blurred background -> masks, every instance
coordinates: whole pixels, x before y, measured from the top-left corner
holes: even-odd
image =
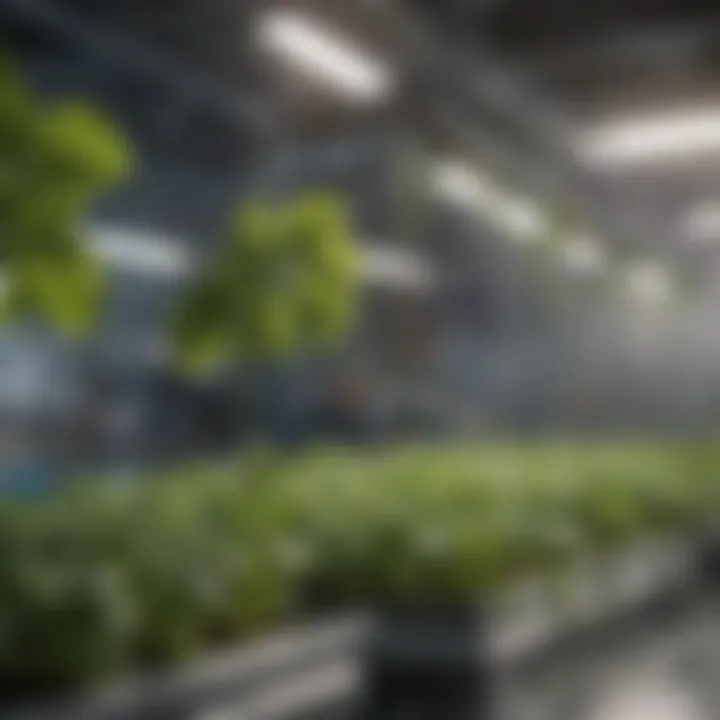
[[[555,519],[569,520],[595,553],[593,518],[617,520],[614,491],[660,534],[652,498],[695,543],[717,455],[684,453],[691,443],[716,443],[720,415],[720,4],[708,0],[41,0],[0,0],[0,513],[0,616],[12,618],[0,626],[0,715],[13,681],[86,680],[101,650],[115,652],[113,672],[125,671],[156,642],[166,661],[180,658],[188,626],[198,646],[325,610],[313,584],[319,576],[344,602],[348,576],[360,601],[384,569],[391,600],[406,569],[422,600],[433,565],[433,524],[469,529],[442,557],[466,604],[487,579],[476,567],[479,520],[449,496],[455,491],[495,531],[502,563],[516,563],[516,535],[494,526],[493,508],[505,511],[506,468],[515,460],[523,483],[511,511],[525,553],[540,564],[528,526],[567,563],[578,547],[557,549]],[[692,629],[655,625],[628,651],[605,646],[591,662],[554,666],[537,683],[544,700],[583,692],[583,708],[508,709],[507,719],[691,720],[718,717],[717,606],[704,601],[687,612]],[[342,461],[288,464],[309,489],[297,498],[284,466],[242,466],[246,451],[260,442],[285,450],[333,443],[351,447]],[[43,495],[69,478],[127,476],[129,502],[115,506],[88,484],[68,504],[30,503],[16,516],[6,497]],[[704,713],[674,696],[679,646],[706,673]],[[265,546],[277,539],[319,547],[316,570],[276,569]],[[267,475],[269,492],[237,481],[226,497],[232,523],[215,522],[228,488],[189,461],[219,461],[231,479]],[[110,618],[119,596],[145,615],[119,642]],[[557,490],[558,465],[544,448],[565,449],[581,490]],[[232,588],[216,606],[197,599],[207,569]],[[132,481],[159,467],[178,471],[178,487],[157,490]],[[98,567],[132,577],[132,592],[99,591]],[[366,463],[375,447],[411,448],[381,467]],[[387,552],[407,510],[411,551]],[[240,547],[258,561],[252,573],[228,568]],[[45,583],[59,566],[69,579],[56,598]],[[345,481],[355,473],[369,483],[366,499]],[[475,474],[498,494],[486,496],[465,479]],[[446,451],[459,439],[475,458]],[[366,538],[367,556],[349,551],[358,538]],[[310,528],[301,538],[289,506]],[[607,456],[583,454],[589,447],[611,448]],[[631,697],[615,706],[617,686]],[[345,696],[331,717],[345,717]],[[79,601],[101,610],[76,613]],[[328,660],[332,678],[345,666]],[[447,494],[436,488],[447,472]]]
[[[124,475],[206,459],[229,461],[259,440],[291,449],[331,442],[361,447],[467,440],[638,441],[714,440],[720,425],[720,8],[710,0],[23,0],[0,0],[0,428],[0,485],[3,493],[36,494],[78,475]],[[178,344],[194,359],[212,355],[211,372],[187,372],[178,362]],[[656,709],[606,717],[661,720]],[[682,709],[667,717],[684,720],[702,717]],[[329,331],[333,342],[303,342]],[[95,322],[77,333],[88,310]]]
[[[4,330],[0,351],[0,404],[13,427],[55,428],[64,437],[94,413],[107,419],[78,454],[126,461],[227,447],[262,423],[277,433],[321,434],[324,406],[354,403],[354,434],[500,432],[697,432],[715,429],[720,411],[715,282],[720,221],[713,170],[720,145],[720,109],[716,97],[715,8],[704,2],[577,3],[504,1],[299,3],[233,1],[164,3],[4,0],[0,40],[42,99],[83,96],[105,110],[128,135],[139,159],[125,183],[93,205],[86,220],[88,237],[107,267],[112,285],[100,332],[79,347],[27,326]],[[213,251],[225,222],[244,196],[290,197],[311,186],[339,190],[351,205],[353,234],[363,254],[362,308],[351,340],[334,356],[288,358],[256,369],[252,394],[237,383],[194,386],[172,377],[163,361],[165,316],[193,269]],[[142,447],[148,422],[159,431],[153,448]]]

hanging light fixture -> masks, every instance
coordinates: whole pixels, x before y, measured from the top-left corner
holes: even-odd
[[[104,226],[91,227],[88,233],[90,248],[99,258],[112,269],[154,277],[164,277],[170,279],[181,279],[191,271],[191,258],[187,250],[176,240],[158,236],[131,228]]]
[[[463,209],[472,211],[485,210],[489,203],[491,192],[487,184],[470,165],[458,160],[441,160],[436,163],[431,174],[431,185],[436,196]]]
[[[574,236],[563,245],[561,261],[563,268],[572,276],[578,277],[599,276],[606,266],[606,259],[600,245],[596,239],[586,234]]]
[[[519,240],[530,241],[541,239],[547,228],[547,219],[545,214],[537,203],[525,198],[511,198],[500,204],[497,208],[498,219],[514,238]]]
[[[578,140],[579,153],[592,164],[604,166],[615,166],[632,165],[681,158],[720,149],[720,108],[707,108],[702,110],[667,112],[652,116],[621,119],[594,127],[580,133]]]
[[[296,10],[282,9],[269,12],[261,17],[257,29],[257,36],[262,47],[270,51],[285,62],[290,69],[301,73],[319,82],[353,102],[376,102],[388,98],[394,90],[397,78],[391,66],[365,50],[318,18]]]

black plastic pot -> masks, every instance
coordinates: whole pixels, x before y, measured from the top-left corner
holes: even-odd
[[[697,555],[698,567],[703,584],[711,588],[720,589],[720,532],[707,532],[700,537],[697,546]]]
[[[387,607],[377,610],[363,660],[364,691],[361,714],[362,720],[398,720],[409,717],[419,720],[481,720],[489,716],[492,699],[492,665],[488,650],[489,614],[476,604],[459,607]]]

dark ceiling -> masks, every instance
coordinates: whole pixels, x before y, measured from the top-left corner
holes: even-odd
[[[410,5],[419,9],[450,28],[467,31],[469,27],[485,41],[505,50],[520,52],[550,49],[558,43],[593,40],[632,28],[639,29],[654,25],[720,21],[720,4],[711,0],[428,0],[404,0]]]

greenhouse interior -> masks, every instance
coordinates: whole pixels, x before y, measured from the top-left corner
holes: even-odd
[[[706,0],[0,0],[0,680],[0,717],[9,720],[717,720],[720,716],[720,243],[720,5]]]

